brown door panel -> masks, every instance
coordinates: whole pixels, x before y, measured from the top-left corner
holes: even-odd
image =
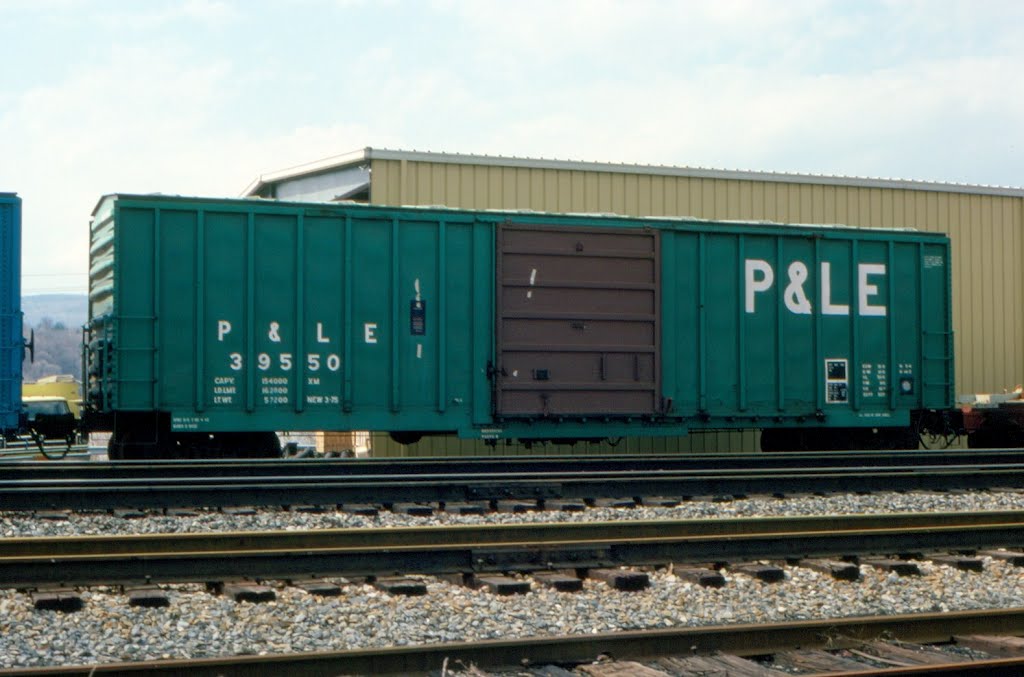
[[[497,307],[498,368],[495,373],[495,407],[498,417],[591,416],[624,416],[656,414],[660,400],[660,257],[658,230],[559,228],[507,224],[499,228]]]

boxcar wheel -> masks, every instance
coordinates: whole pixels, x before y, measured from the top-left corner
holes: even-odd
[[[408,445],[417,443],[422,439],[423,435],[420,431],[393,431],[389,433],[390,438],[395,442],[402,445]]]

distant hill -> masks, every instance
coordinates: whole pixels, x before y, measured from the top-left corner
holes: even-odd
[[[80,328],[87,320],[87,294],[42,294],[22,297],[22,308],[24,315],[24,325],[27,329],[39,325],[44,319],[49,318],[53,324],[61,324],[69,328]]]
[[[45,376],[64,374],[81,375],[81,328],[87,320],[87,296],[83,294],[45,294],[22,297],[22,306],[24,317],[24,333],[27,337],[32,329],[35,335],[35,361],[30,363],[27,358],[23,363],[24,381],[29,382]]]

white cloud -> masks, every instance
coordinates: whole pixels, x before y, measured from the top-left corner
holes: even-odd
[[[364,145],[372,135],[386,140],[392,138],[363,124],[343,122],[298,127],[280,135],[262,134],[239,110],[226,113],[239,116],[238,126],[222,127],[221,115],[236,93],[234,66],[224,62],[184,65],[188,56],[172,51],[117,48],[107,62],[97,67],[76,69],[68,79],[32,89],[17,97],[14,105],[0,112],[0,138],[4,138],[6,162],[0,165],[0,187],[17,191],[24,201],[23,269],[27,275],[68,271],[78,272],[77,282],[85,284],[88,216],[100,195],[111,192],[155,192],[234,196],[259,173]],[[53,285],[51,279],[30,277],[25,280],[26,291]]]
[[[100,11],[98,23],[109,29],[128,29],[135,31],[164,27],[177,22],[214,26],[223,25],[240,16],[235,4],[224,0],[187,0],[183,2],[161,3],[143,3],[117,6],[114,10]]]
[[[22,89],[0,90],[0,138],[5,139],[0,189],[19,191],[25,199],[25,272],[85,270],[87,216],[102,192],[121,191],[235,195],[259,174],[368,146],[494,154],[1015,184],[1023,183],[1024,90],[1013,85],[1024,66],[1024,49],[1017,33],[1024,10],[995,3],[856,3],[739,1],[706,3],[581,1],[436,2],[433,15],[417,6],[419,24],[390,31],[396,13],[356,2],[303,3],[306,14],[340,8],[339,41],[320,53],[296,42],[309,31],[279,31],[258,14],[263,6],[208,0],[111,10],[102,18],[109,41],[80,39],[75,56]],[[258,35],[273,58],[255,64],[243,49]],[[90,5],[59,2],[65,27]],[[119,29],[127,26],[145,26],[144,36]],[[0,0],[0,11],[21,6]]]

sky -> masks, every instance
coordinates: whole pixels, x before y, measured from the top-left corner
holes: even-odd
[[[702,2],[638,0],[0,0],[0,190],[20,193],[23,205],[23,294],[86,291],[88,220],[99,197],[113,191],[235,197],[258,175],[367,147],[922,180],[1008,186],[1024,186],[1024,3],[1014,0],[706,0]]]

